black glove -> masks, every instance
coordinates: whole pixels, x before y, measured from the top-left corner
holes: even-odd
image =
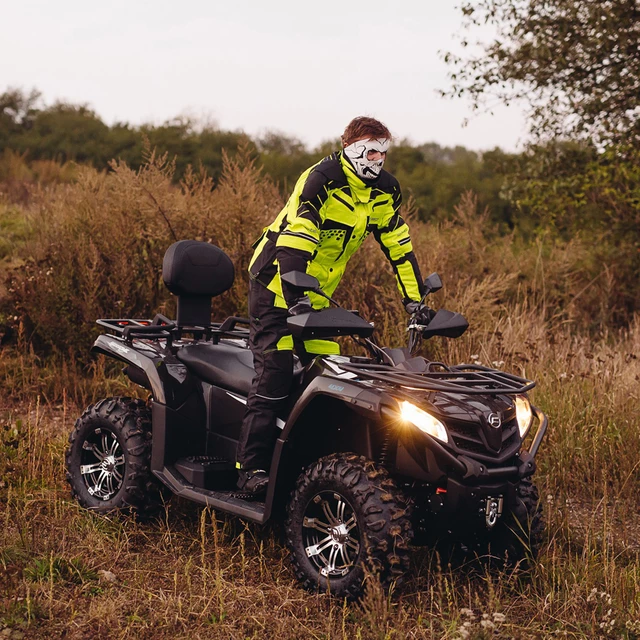
[[[288,309],[290,315],[294,316],[314,311],[310,301],[309,296],[305,296],[298,299],[293,306]]]
[[[417,324],[428,324],[436,314],[436,312],[423,303],[414,301],[410,301],[405,304],[405,308],[408,313],[415,317],[414,319]]]

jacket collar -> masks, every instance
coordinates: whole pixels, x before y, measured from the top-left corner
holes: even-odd
[[[344,173],[347,179],[348,184],[352,194],[353,199],[363,203],[369,202],[371,195],[371,185],[366,184],[355,172],[354,168],[342,152],[343,151],[339,151],[340,162]]]

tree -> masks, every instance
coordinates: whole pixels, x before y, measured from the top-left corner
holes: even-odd
[[[4,93],[0,94],[0,149],[5,147],[12,137],[30,128],[38,110],[37,106],[40,101],[41,94],[34,89],[30,92],[26,93],[19,89],[9,87]]]
[[[470,54],[459,56],[448,52],[444,60],[453,65],[453,88],[442,95],[469,96],[476,110],[493,98],[506,103],[519,99],[528,104],[532,134],[543,139],[557,137],[590,140],[601,148],[609,144],[640,142],[640,0],[478,0],[462,4],[465,32],[487,24],[495,29],[496,37],[489,43],[479,42],[480,54],[474,54],[466,36],[461,43]]]

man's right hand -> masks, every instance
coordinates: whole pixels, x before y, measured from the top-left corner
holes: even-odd
[[[294,305],[288,309],[290,315],[294,316],[314,311],[310,301],[309,296],[304,296],[296,301]]]
[[[405,308],[408,313],[414,316],[414,320],[420,324],[428,324],[432,320],[436,313],[436,312],[423,303],[412,301],[405,304]]]

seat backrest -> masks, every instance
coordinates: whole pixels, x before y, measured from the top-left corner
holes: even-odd
[[[233,264],[224,251],[209,243],[190,240],[181,240],[171,245],[166,252],[163,261],[163,280],[168,289],[177,296],[177,313],[176,324],[180,327],[208,327],[211,321],[211,298],[228,290],[233,285],[235,274]]]

